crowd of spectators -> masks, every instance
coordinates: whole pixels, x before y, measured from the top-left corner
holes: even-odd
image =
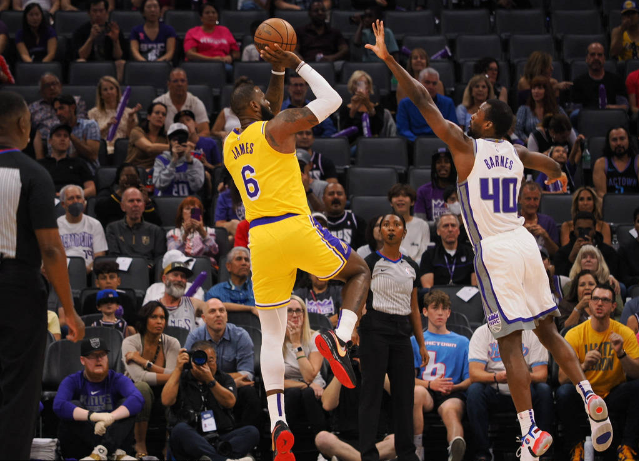
[[[83,375],[72,375],[63,382],[53,407],[61,420],[60,437],[64,456],[83,457],[100,446],[111,455],[148,454],[147,432],[168,406],[172,452],[184,457],[210,455],[209,442],[196,432],[184,409],[202,397],[217,422],[220,439],[231,443],[226,458],[243,458],[257,443],[261,408],[253,329],[259,329],[251,278],[248,225],[237,190],[224,172],[221,151],[224,138],[241,124],[229,106],[213,110],[188,81],[203,81],[188,65],[195,61],[224,63],[225,84],[235,78],[235,63],[260,59],[250,40],[242,40],[224,19],[225,9],[216,3],[196,2],[200,24],[180,32],[164,21],[166,12],[184,7],[174,0],[141,0],[126,7],[110,0],[0,2],[0,82],[2,89],[25,88],[16,70],[32,63],[113,61],[115,72],[95,81],[95,100],[83,97],[54,71],[39,75],[39,98],[28,101],[33,127],[31,154],[51,173],[59,203],[58,227],[68,257],[81,257],[93,290],[75,307],[96,326],[122,332],[122,370],[127,378],[111,376],[118,364],[108,363],[105,341],[82,343]],[[510,103],[515,115],[510,139],[556,159],[565,175],[561,190],[550,190],[542,176],[530,170],[517,199],[523,224],[537,240],[561,314],[556,323],[572,345],[601,396],[610,396],[610,414],[629,418],[613,449],[637,452],[636,394],[639,320],[639,199],[618,212],[622,220],[606,221],[612,197],[639,194],[639,145],[637,134],[638,52],[639,6],[626,0],[621,7],[621,25],[611,28],[608,42],[584,44],[582,73],[562,77],[572,64],[543,51],[532,52],[524,62],[503,62],[500,57],[477,55],[470,76],[450,82],[441,65],[456,58],[448,49],[434,58],[422,47],[405,48],[402,30],[386,28],[387,48],[427,90],[446,119],[466,130],[482,102],[494,97]],[[423,460],[424,414],[436,410],[446,425],[449,454],[458,461],[469,443],[478,461],[490,459],[486,408],[511,408],[498,348],[485,325],[459,330],[456,303],[436,288],[443,286],[477,286],[472,251],[463,225],[452,156],[445,147],[432,147],[424,164],[416,165],[419,139],[433,137],[432,130],[403,90],[374,72],[375,57],[363,45],[374,42],[371,23],[396,7],[392,1],[353,2],[352,32],[336,28],[329,18],[339,5],[320,0],[287,2],[276,0],[276,8],[308,11],[307,24],[297,27],[297,53],[309,62],[330,63],[335,75],[356,61],[363,67],[341,76],[343,105],[335,115],[295,137],[300,171],[314,219],[365,257],[385,247],[380,222],[391,209],[404,220],[406,234],[398,250],[414,261],[415,289],[423,309],[425,346],[438,361],[422,368],[418,341],[413,337],[413,356],[400,356],[415,363],[415,385],[414,442]],[[301,273],[288,312],[289,326],[283,351],[286,364],[285,396],[291,424],[311,427],[323,456],[351,460],[352,448],[326,431],[344,427],[342,441],[357,436],[358,421],[332,423],[325,411],[347,416],[361,398],[326,374],[313,340],[316,315],[336,326],[341,304],[341,286]],[[349,176],[348,167],[367,157],[357,150],[360,138],[405,138],[410,170],[397,169],[399,182],[377,193],[389,203],[363,217],[348,190],[360,178]],[[553,385],[557,407],[572,415],[574,398],[561,371],[552,377],[547,353],[533,335],[523,337],[533,381],[533,402],[541,427],[553,429]],[[133,98],[121,115],[116,111],[124,90],[126,62],[165,61],[172,64],[165,86],[143,104]],[[153,283],[142,288],[123,285],[120,277],[127,272],[113,258],[142,259]],[[305,106],[314,97],[302,77],[290,73],[281,109]],[[58,36],[55,12],[77,10],[87,12],[69,37]],[[343,131],[348,145],[347,164],[336,164],[337,155],[318,141]],[[580,114],[592,109],[622,113],[615,122],[602,121],[595,136]],[[51,294],[49,326],[55,341],[66,335],[64,314]],[[395,457],[392,430],[380,424],[384,437],[366,436],[386,460]],[[180,351],[180,344],[205,353],[210,376],[184,366],[194,359]],[[191,293],[195,260],[206,260],[210,281]],[[22,27],[10,33],[1,18],[7,8],[22,12]],[[130,27],[109,17],[111,12],[136,9],[140,24]],[[566,450],[577,461],[584,447],[580,433],[568,432]],[[87,400],[86,393],[106,380],[113,397]],[[69,442],[85,434],[87,418],[105,432],[85,437],[85,445]],[[166,197],[181,200],[169,222],[161,211]],[[543,204],[565,196],[563,215],[546,210]],[[244,0],[237,9],[269,10],[271,4]],[[427,181],[414,182],[409,173],[424,168],[430,171]],[[210,381],[220,382],[210,394],[197,394]],[[178,327],[189,331],[180,341],[170,335]],[[583,342],[601,344],[583,357]],[[99,173],[116,169],[106,185]],[[238,322],[243,314],[254,320],[253,326]],[[503,83],[503,72],[512,74],[511,87]],[[387,152],[388,164],[394,165],[395,152]],[[240,75],[235,84],[252,80]],[[501,7],[482,0],[481,6]],[[125,140],[124,156],[117,148]],[[461,420],[469,421],[466,435]]]

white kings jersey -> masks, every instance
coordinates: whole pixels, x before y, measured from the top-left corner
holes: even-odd
[[[458,193],[462,208],[462,215],[469,237],[475,246],[483,239],[514,230],[522,226],[525,218],[518,216],[518,196],[524,171],[524,167],[514,147],[510,142],[503,140],[475,139],[475,160],[473,168],[466,181],[458,184]]]

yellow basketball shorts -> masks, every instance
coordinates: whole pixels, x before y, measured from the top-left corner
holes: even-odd
[[[336,276],[346,263],[351,251],[350,246],[333,236],[310,216],[306,215],[288,214],[283,216],[258,218],[251,222],[249,233],[249,247],[251,255],[252,277],[256,307],[260,309],[272,309],[286,306],[289,302],[298,269],[312,274],[323,280],[327,280]]]

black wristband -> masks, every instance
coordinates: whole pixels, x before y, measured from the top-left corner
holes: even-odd
[[[207,383],[207,387],[211,388],[215,387],[217,383],[215,379],[213,379],[213,380]]]
[[[494,383],[497,384],[498,384],[496,377],[496,373],[493,374],[494,379]]]
[[[618,360],[619,359],[622,359],[627,356],[626,350],[622,349],[622,353],[621,355],[617,355]]]
[[[428,383],[427,385],[427,389],[430,390],[431,386],[430,388],[431,381],[430,380],[426,382]]]
[[[95,422],[91,421],[91,416],[94,412],[89,410],[88,412],[87,421],[92,424],[95,425]]]

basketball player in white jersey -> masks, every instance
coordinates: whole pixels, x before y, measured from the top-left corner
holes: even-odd
[[[553,441],[549,433],[539,430],[535,423],[530,390],[530,374],[522,352],[522,329],[532,329],[575,385],[584,402],[591,423],[593,445],[599,452],[607,449],[612,441],[612,430],[605,401],[594,393],[572,348],[557,331],[552,317],[559,315],[552,296],[538,247],[533,237],[523,226],[524,219],[517,216],[517,199],[525,167],[544,172],[552,183],[561,176],[561,166],[547,156],[516,146],[505,140],[514,115],[508,105],[494,98],[485,102],[471,119],[469,137],[465,135],[459,126],[444,119],[426,89],[390,56],[385,45],[383,23],[379,21],[372,26],[376,36],[376,45],[365,45],[385,62],[436,135],[448,145],[458,173],[458,191],[464,221],[475,252],[475,267],[489,328],[498,342],[501,356],[507,372],[507,380],[518,415],[522,433],[520,455],[522,460],[531,460],[545,453]]]

